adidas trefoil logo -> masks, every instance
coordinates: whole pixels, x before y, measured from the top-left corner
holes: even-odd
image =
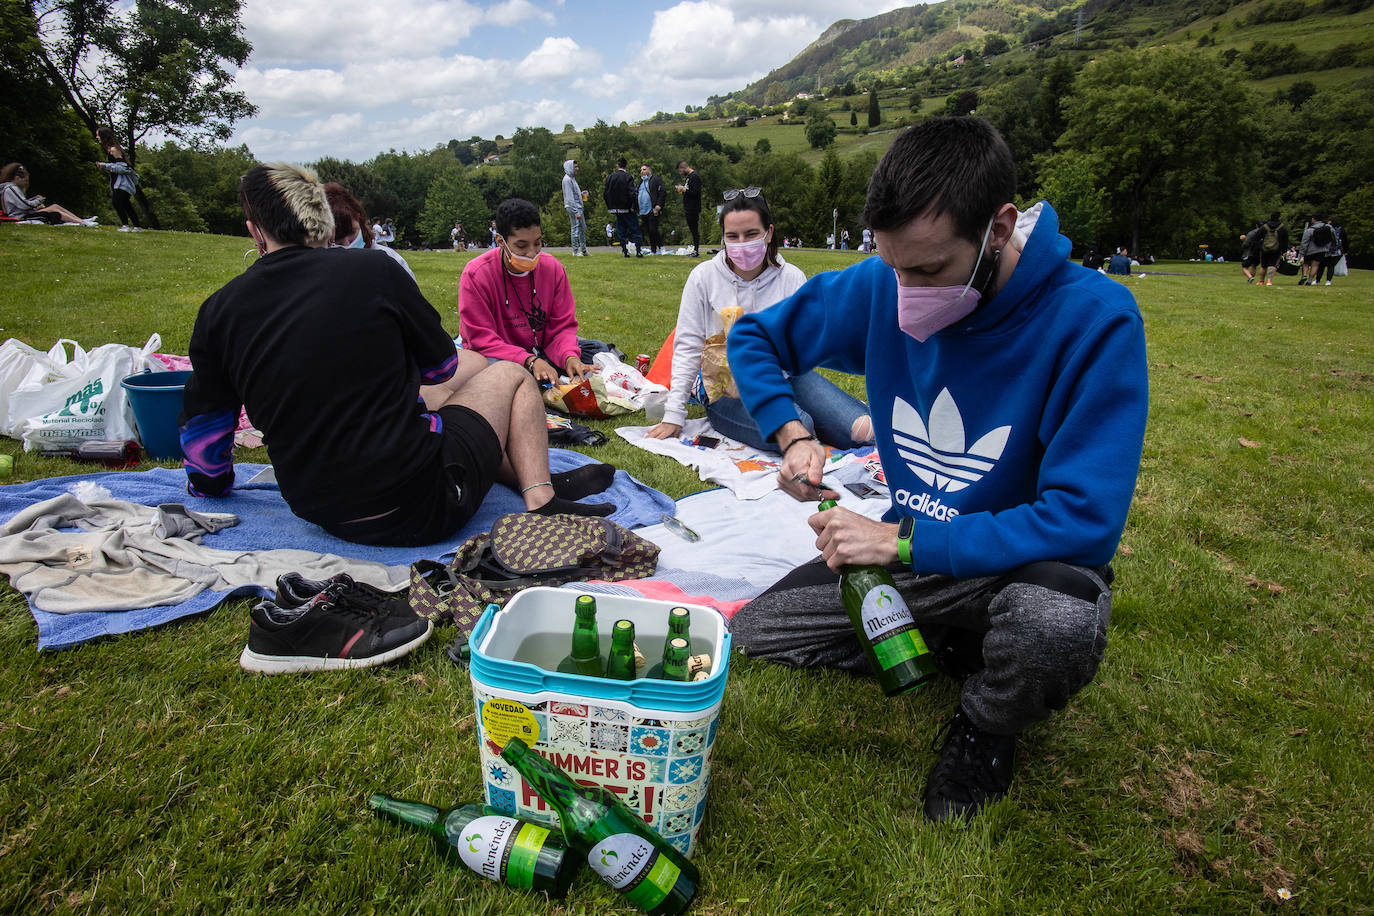
[[[932,406],[928,423],[924,421],[915,408],[899,397],[895,399],[892,418],[893,435],[899,453],[913,472],[926,484],[948,492],[960,491],[977,482],[995,466],[1003,451],[1012,429],[1009,425],[996,428],[983,436],[966,449],[964,424],[956,403],[947,388],[942,390]]]

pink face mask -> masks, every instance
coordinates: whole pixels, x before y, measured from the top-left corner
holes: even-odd
[[[750,242],[738,243],[725,242],[725,247],[730,261],[742,271],[747,272],[757,269],[764,261],[767,253],[768,241],[765,237]]]
[[[898,322],[902,331],[920,342],[924,342],[935,333],[956,323],[971,314],[980,302],[982,292],[971,287],[977,274],[993,221],[991,218],[979,247],[979,255],[968,282],[962,286],[934,287],[904,287],[898,280],[897,297]]]

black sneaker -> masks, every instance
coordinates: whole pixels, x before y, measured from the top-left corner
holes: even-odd
[[[268,674],[332,670],[375,666],[403,657],[428,639],[434,629],[431,622],[421,618],[380,614],[374,604],[356,599],[348,593],[338,594],[327,587],[301,608],[284,609],[269,601],[258,603],[250,614],[250,630],[247,644],[240,657],[240,665],[246,671]]]
[[[391,593],[364,583],[356,582],[348,573],[340,573],[326,580],[309,580],[294,571],[278,577],[275,604],[280,609],[287,610],[301,607],[322,592],[329,591],[337,598],[347,595],[353,603],[372,606],[376,612],[386,616],[415,616],[410,606],[407,588]]]
[[[1003,797],[1009,789],[1013,773],[1016,737],[991,733],[978,728],[960,707],[942,728],[947,734],[939,759],[930,774],[924,800],[924,813],[931,821],[940,822],[960,818],[968,820],[985,805]]]

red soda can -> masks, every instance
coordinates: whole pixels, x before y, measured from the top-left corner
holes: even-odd
[[[642,353],[636,356],[635,361],[635,367],[641,374],[645,374],[649,371],[650,363],[650,358],[648,354]]]

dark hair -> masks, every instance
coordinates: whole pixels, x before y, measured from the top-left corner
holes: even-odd
[[[1016,188],[1015,162],[1004,140],[990,123],[978,117],[935,117],[905,130],[880,161],[871,178],[862,220],[872,230],[894,230],[921,216],[950,213],[958,234],[978,244],[989,219],[1001,206],[1014,200]]]
[[[679,160],[676,167],[681,168],[686,167],[690,169],[691,167],[689,163],[685,160]]]
[[[1269,221],[1275,223],[1280,222],[1281,219],[1279,211],[1275,211],[1271,213]]]
[[[623,157],[619,157],[616,162],[617,168],[627,168],[627,160]]]
[[[98,127],[96,132],[97,138],[103,147],[107,148],[111,146],[120,146],[117,136],[111,127]]]
[[[497,208],[495,216],[495,229],[505,239],[514,230],[540,225],[540,214],[538,208],[527,200],[516,198],[511,198],[501,202]]]
[[[723,204],[720,211],[719,219],[720,227],[724,230],[724,219],[727,214],[742,211],[751,211],[757,213],[765,232],[773,223],[770,209],[762,193],[750,199],[741,194]],[[776,229],[768,243],[765,261],[769,266],[778,267],[780,263],[777,253],[779,245]]]
[[[17,177],[21,177],[28,174],[23,165],[17,162],[10,162],[0,169],[0,183],[9,182],[13,181]]]
[[[245,217],[275,241],[288,245],[324,245],[334,238],[333,218],[324,189],[313,171],[285,163],[257,164],[240,178],[239,197]]]
[[[374,236],[370,227],[370,222],[360,202],[343,186],[335,182],[328,182],[323,186],[334,218],[334,241],[338,242],[340,236],[346,231],[348,223],[353,223],[362,234],[365,247],[372,247]]]

